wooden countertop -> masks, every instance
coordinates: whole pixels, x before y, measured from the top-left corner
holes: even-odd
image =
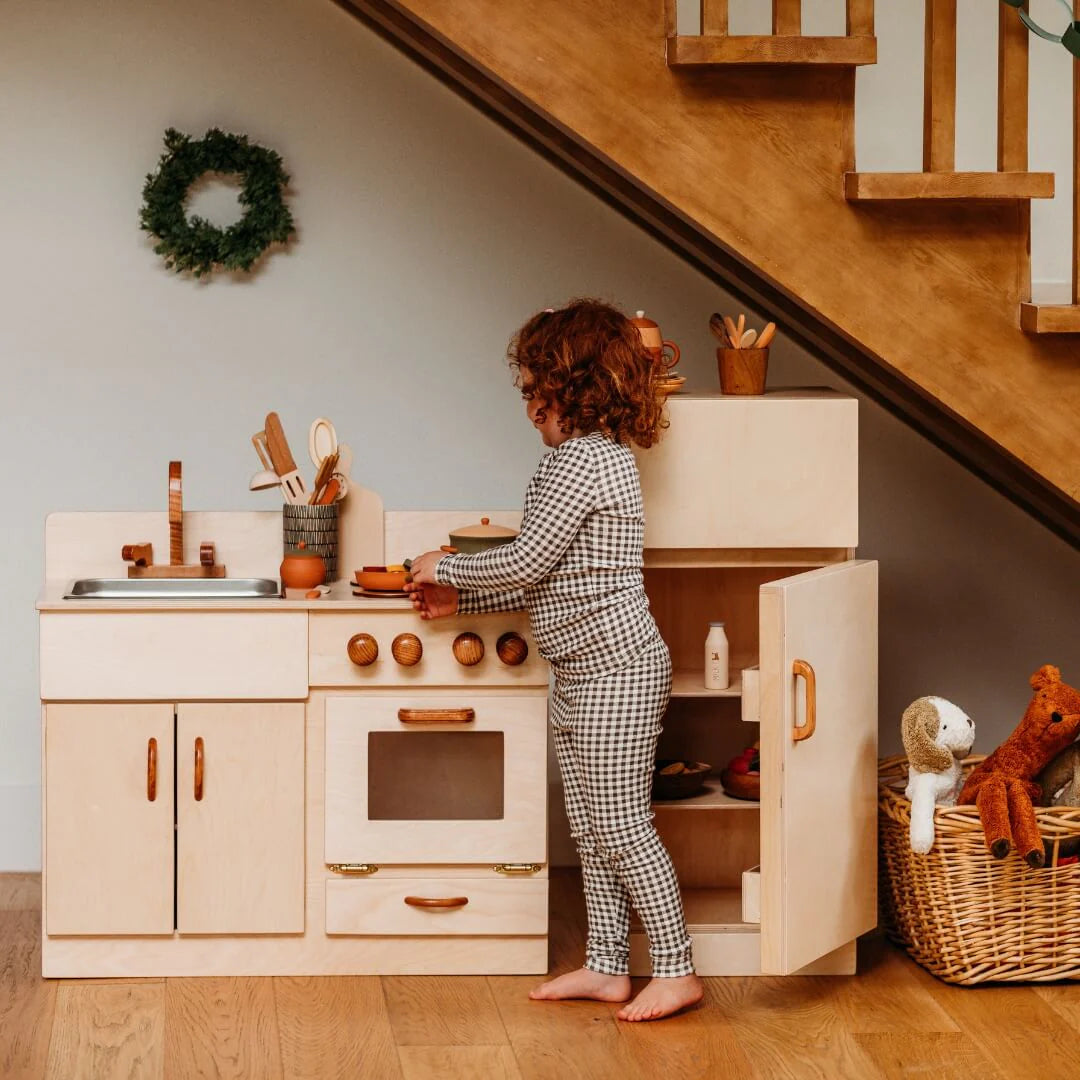
[[[188,610],[223,611],[315,611],[336,612],[385,610],[390,611],[411,611],[411,603],[406,599],[372,599],[353,596],[348,581],[338,581],[332,585],[330,594],[318,600],[294,599],[212,600],[68,600],[62,599],[71,586],[69,581],[46,582],[39,595],[35,608],[40,612],[62,612],[67,613],[117,611],[183,611]]]

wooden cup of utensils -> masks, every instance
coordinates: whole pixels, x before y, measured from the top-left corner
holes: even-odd
[[[765,390],[769,348],[741,348],[737,349],[720,347],[716,349],[721,390],[724,394],[739,395],[762,395]]]

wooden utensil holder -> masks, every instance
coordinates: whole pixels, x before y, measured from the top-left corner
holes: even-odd
[[[765,390],[769,348],[740,349],[716,348],[721,389],[724,394],[741,395],[762,395]]]
[[[286,554],[295,550],[299,542],[304,541],[307,550],[321,556],[326,566],[326,584],[338,579],[338,527],[339,523],[338,502],[326,505],[288,504],[283,505],[283,549]]]

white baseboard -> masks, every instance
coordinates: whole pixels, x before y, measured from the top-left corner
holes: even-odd
[[[0,872],[35,872],[41,870],[41,823],[40,819],[41,793],[39,785],[0,785]]]

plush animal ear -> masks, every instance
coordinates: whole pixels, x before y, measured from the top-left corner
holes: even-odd
[[[935,741],[939,730],[940,718],[937,710],[930,698],[925,697],[915,700],[904,712],[901,723],[903,741],[910,765],[920,772],[939,773],[949,768],[954,760],[951,752],[940,746]]]
[[[1054,684],[1061,682],[1061,671],[1055,666],[1048,664],[1043,666],[1031,676],[1030,681],[1031,686],[1036,691],[1042,690]]]

